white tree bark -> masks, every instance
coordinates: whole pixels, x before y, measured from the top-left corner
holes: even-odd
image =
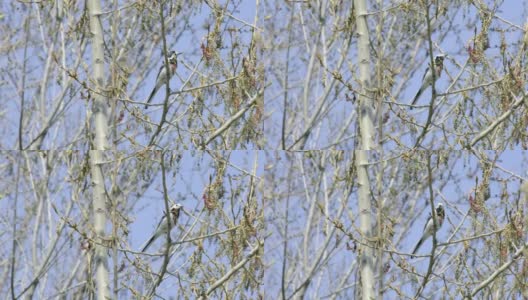
[[[372,149],[373,134],[372,105],[372,100],[368,97],[370,84],[370,67],[369,38],[366,17],[366,4],[364,0],[357,0],[354,2],[355,8],[358,39],[358,57],[360,86],[359,101],[359,123],[360,135],[359,140],[360,150],[356,152],[356,167],[358,175],[358,182],[359,186],[358,193],[360,224],[360,230],[362,235],[363,243],[362,250],[360,255],[361,291],[361,295],[362,299],[374,299],[374,257],[372,248],[368,245],[373,232],[372,227],[370,198],[370,186],[367,167],[369,164],[367,151]]]
[[[106,149],[107,131],[107,111],[103,92],[104,82],[104,60],[103,45],[104,47],[102,24],[99,18],[101,11],[101,6],[99,0],[88,0],[88,6],[90,17],[90,28],[92,37],[93,77],[95,85],[95,93],[91,93],[94,99],[92,109],[95,133],[95,138],[92,143],[92,146],[95,150],[90,151],[92,184],[93,190],[93,203],[95,238],[95,251],[94,255],[97,295],[97,299],[109,299],[109,293],[108,264],[106,254],[106,247],[102,244],[105,237],[106,212],[104,180],[100,164],[102,161],[102,151]]]
[[[359,102],[359,111],[360,141],[363,150],[372,150],[373,132],[373,125],[372,114],[373,103],[372,99],[368,97],[370,88],[370,81],[371,75],[370,68],[369,37],[366,16],[367,12],[366,8],[366,4],[364,0],[355,0],[356,23],[357,27],[358,42],[358,58],[359,72],[360,92],[358,96]]]

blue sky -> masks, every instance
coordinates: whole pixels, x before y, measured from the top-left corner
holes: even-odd
[[[507,224],[506,212],[517,211],[515,202],[518,197],[520,182],[527,179],[528,154],[522,151],[505,151],[498,158],[490,178],[490,199],[484,203],[489,214],[481,213],[476,216],[465,216],[469,209],[468,195],[475,184],[476,176],[482,184],[482,165],[474,156],[462,151],[446,151],[442,153],[446,159],[437,161],[437,154],[432,155],[434,203],[442,202],[446,208],[447,220],[437,234],[438,243],[466,238],[478,234],[487,233],[502,228]],[[303,237],[311,203],[325,204],[324,189],[316,193],[318,186],[323,188],[323,183],[317,180],[320,172],[308,156],[297,152],[294,156],[293,170],[286,168],[289,162],[284,155],[278,155],[280,159],[268,178],[281,178],[283,184],[273,188],[269,185],[270,193],[281,195],[280,199],[266,207],[266,218],[269,230],[274,234],[266,241],[267,261],[271,264],[266,274],[265,287],[271,297],[278,297],[282,272],[283,238],[285,210],[289,209],[289,234],[287,238],[289,255],[301,254],[299,258],[289,258],[286,268],[288,275],[287,296],[291,294],[301,278],[306,278],[302,268],[302,250],[307,242],[309,257],[308,262],[312,265],[332,227],[316,209],[313,217],[314,225],[309,240],[305,241]],[[385,225],[393,224],[394,235],[384,246],[393,251],[409,254],[420,237],[426,219],[430,211],[427,181],[427,171],[411,157],[408,161],[396,156],[385,167],[382,186],[386,187],[379,198],[375,178],[379,165],[373,165],[371,169],[371,187],[377,200],[384,203]],[[336,233],[327,249],[328,258],[314,274],[306,295],[310,297],[322,297],[336,290],[345,273],[357,264],[358,252],[346,249],[348,240],[342,233]],[[392,261],[386,253],[383,260],[391,267],[384,277],[384,282],[393,284],[408,296],[414,296],[417,286],[411,274],[402,272],[398,263],[415,268],[417,272],[424,273],[428,266],[428,260],[421,258],[412,260],[407,256],[392,255]],[[324,171],[328,187],[338,186],[330,196],[327,208],[330,220],[334,220],[343,198],[343,182],[334,180],[336,169],[329,164]],[[345,200],[350,211],[338,218],[346,230],[356,236],[359,225],[356,188]],[[438,254],[436,271],[451,267],[450,262],[461,253],[463,243],[449,246]],[[354,295],[357,272],[353,271],[348,277],[346,288],[338,294],[338,299],[348,299]],[[423,295],[429,298],[443,286],[436,277],[427,287]],[[430,253],[432,241],[428,239],[417,253],[424,256]],[[477,249],[484,249],[491,244],[483,244],[483,240],[475,240],[468,245]],[[351,153],[347,153],[341,166],[340,174],[347,168],[342,165],[350,163]],[[399,297],[389,289],[384,295],[390,299]],[[495,151],[482,152],[490,159],[494,159]],[[306,174],[299,173],[299,164],[302,160]],[[483,275],[491,273],[492,269],[482,267]],[[424,153],[416,153],[415,158],[423,161]],[[487,267],[492,267],[496,262],[489,258]],[[445,274],[450,280],[452,273],[449,268]],[[292,172],[292,180],[286,180],[288,172]],[[307,187],[304,191],[304,180],[307,180]],[[491,238],[485,241],[494,245]],[[387,153],[387,159],[393,153]],[[287,197],[290,204],[286,205]]]
[[[287,148],[297,139],[308,125],[302,110],[306,95],[308,103],[308,117],[313,116],[321,98],[326,100],[322,112],[312,129],[305,149],[324,149],[331,147],[353,151],[356,140],[357,128],[357,92],[358,88],[357,38],[354,34],[349,44],[345,39],[348,32],[342,28],[348,14],[350,2],[340,3],[338,12],[334,15],[331,9],[326,10],[327,18],[318,18],[318,10],[313,11],[297,2],[290,6],[296,10],[292,20],[290,10],[280,10],[278,14],[283,22],[271,22],[268,27],[277,32],[269,35],[276,47],[269,50],[273,59],[268,60],[270,88],[266,92],[266,110],[271,113],[269,124],[266,128],[270,147],[280,148],[286,83],[285,68],[289,67],[287,87],[287,102],[288,107],[286,131]],[[374,23],[380,19],[380,13],[369,15],[372,65],[371,73],[375,85],[378,62],[382,67],[384,81],[382,101],[386,104],[381,113],[383,119],[384,147],[391,149],[413,147],[422,127],[426,123],[428,112],[425,108],[410,110],[405,106],[388,105],[394,103],[409,104],[417,91],[429,60],[428,56],[429,46],[425,38],[426,28],[423,16],[407,7],[412,2],[399,1],[395,3],[383,2],[387,12],[385,16],[383,30],[394,33],[389,40],[383,33],[379,42]],[[511,22],[522,28],[526,12],[525,1],[500,1],[495,13],[498,17],[492,19],[487,34],[491,44],[478,64],[464,64],[468,58],[467,46],[472,44],[475,28],[479,34],[484,29],[474,6],[468,4],[450,5],[448,10],[436,12],[432,7],[431,14],[439,20],[433,27],[434,54],[443,53],[448,55],[445,65],[445,71],[437,83],[437,93],[450,92],[500,79],[507,73],[504,67],[507,61],[517,62],[513,59],[521,56],[522,30],[507,23]],[[460,135],[467,134],[473,137],[506,109],[499,107],[500,99],[496,90],[501,86],[493,85],[464,93],[451,94],[445,99],[437,99],[432,127],[422,144],[425,148],[438,149],[462,149]],[[342,76],[342,80],[355,90],[349,91],[343,83],[337,82],[334,87],[330,85],[334,71]],[[431,94],[430,88],[423,93],[417,104],[428,105]],[[324,26],[327,48],[322,46],[320,26]],[[337,146],[332,144],[344,126],[344,136]],[[293,24],[291,47],[287,47],[290,23]],[[514,113],[510,122],[520,122],[522,115]],[[482,140],[478,146],[484,149],[494,148]],[[506,51],[501,53],[501,36],[507,44]],[[307,70],[313,64],[313,72],[308,77]],[[343,56],[344,62],[340,67],[337,63]],[[511,125],[505,133],[511,135]],[[445,129],[450,134],[444,135],[441,129]],[[488,7],[493,8],[491,1],[487,1]],[[312,52],[316,53],[312,63]],[[327,65],[325,70],[321,61]],[[454,81],[460,72],[460,78]]]
[[[180,228],[173,230],[172,236],[175,241],[182,238],[182,230],[189,230],[199,216],[199,220],[186,239],[218,232],[240,224],[242,217],[242,210],[247,199],[249,190],[249,176],[245,172],[253,173],[255,159],[257,163],[256,175],[262,179],[264,158],[263,153],[250,151],[233,151],[228,155],[224,155],[219,151],[220,156],[228,157],[231,165],[227,167],[224,179],[225,194],[219,201],[220,208],[209,212],[204,206],[203,194],[205,187],[209,185],[210,175],[214,180],[216,175],[214,171],[211,156],[201,152],[193,153],[184,151],[180,166],[176,169],[172,169],[168,175],[169,197],[173,200],[182,204],[185,210],[193,216],[183,214],[179,222]],[[130,238],[132,249],[139,249],[150,236],[159,220],[161,214],[164,210],[160,171],[153,182],[137,204],[138,212],[134,217],[135,221],[129,227],[131,233]],[[233,263],[228,255],[217,257],[218,253],[227,254],[232,250],[225,252],[222,248],[229,237],[228,233],[216,237],[208,238],[202,241],[205,253],[201,259],[203,268],[207,269],[206,274],[217,268],[212,265],[223,265],[222,269],[226,272]],[[169,271],[180,272],[180,267],[184,270],[190,268],[192,259],[196,259],[198,243],[193,243],[184,244],[178,249],[169,266]],[[174,277],[169,277],[159,288],[160,294],[174,295],[172,291],[179,286]],[[201,281],[204,277],[201,270],[197,270],[193,278],[185,278],[185,273],[181,273],[182,280]],[[151,253],[160,253],[164,242],[159,240],[146,252]],[[153,269],[159,268],[162,258],[152,259],[146,256],[142,258],[150,262]],[[239,284],[242,274],[238,273],[230,285]],[[258,205],[261,206],[261,196],[257,192]],[[248,248],[246,249],[240,258],[241,261]],[[263,235],[261,231],[258,235],[261,239]],[[218,280],[223,272],[218,272]]]
[[[6,47],[0,61],[2,92],[6,96],[5,107],[10,112],[3,115],[4,149],[15,149],[17,145],[22,97],[21,89],[24,81],[25,115],[23,132],[24,148],[37,136],[54,113],[58,113],[43,143],[42,149],[84,149],[87,144],[86,139],[79,138],[79,133],[89,123],[86,119],[91,106],[89,94],[81,84],[87,84],[92,73],[92,57],[90,40],[87,36],[88,24],[76,22],[82,15],[82,7],[71,6],[67,12],[70,16],[61,20],[56,18],[53,3],[37,8],[35,4],[25,4],[6,1],[0,4],[2,16],[0,23],[6,33],[5,45],[10,43],[17,46]],[[161,118],[161,104],[165,98],[165,88],[158,92],[152,102],[157,105],[145,110],[141,104],[132,104],[126,101],[144,102],[153,87],[157,73],[162,64],[162,45],[158,12],[124,2],[118,4],[119,14],[104,13],[101,19],[105,35],[105,77],[110,78],[110,64],[116,50],[125,49],[116,77],[126,80],[125,93],[116,96],[123,101],[115,114],[124,116],[117,126],[116,149],[124,151],[138,147],[143,148],[153,133],[154,126],[133,111],[136,107],[156,124]],[[184,0],[182,10],[177,14],[177,3],[173,1],[166,12],[166,39],[168,48],[183,53],[177,71],[170,84],[173,92],[223,81],[240,73],[242,57],[247,54],[251,35],[250,27],[246,23],[253,24],[256,9],[254,1],[229,2],[228,11],[219,26],[218,60],[226,64],[220,67],[216,62],[206,65],[202,58],[202,44],[207,45],[207,35],[215,25],[214,12],[205,4],[186,6]],[[226,103],[226,98],[215,87],[203,89],[201,93],[189,92],[177,97],[171,96],[172,103],[167,118],[173,123],[157,141],[158,146],[173,149],[188,149],[193,148],[189,137],[206,127],[217,128],[236,111]],[[25,35],[7,34],[9,30],[19,32],[27,15],[30,27],[35,31],[29,31],[27,48],[19,46]],[[76,76],[63,97],[61,92],[70,78],[67,71]],[[118,16],[116,40],[112,41],[111,28]],[[112,10],[112,3],[103,3],[103,9],[106,13]],[[39,25],[37,16],[39,14],[50,22]],[[174,123],[187,134],[174,133]],[[133,32],[128,41],[124,38],[129,29]],[[60,34],[62,28],[70,30],[69,34]],[[132,135],[134,143],[121,135]],[[237,124],[235,131],[241,131],[242,124]],[[255,147],[252,142],[247,142],[249,148]],[[198,71],[191,77],[191,69]],[[226,83],[217,86],[225,89]]]
[[[309,49],[302,45],[294,49],[287,59],[284,44],[288,39],[287,24],[290,12],[286,9],[268,11],[263,8],[259,15],[262,27],[277,29],[273,36],[262,32],[264,53],[256,58],[268,66],[265,81],[271,84],[265,93],[266,123],[268,149],[278,149],[282,114],[283,78],[272,71],[281,70],[290,59],[289,104],[296,104],[302,96]],[[182,152],[181,164],[168,171],[169,198],[182,204],[192,216],[184,214],[179,228],[171,234],[175,239],[194,221],[193,216],[201,215],[202,231],[192,233],[198,235],[226,229],[229,218],[204,211],[203,193],[215,168],[209,152]],[[384,198],[394,202],[397,209],[391,216],[395,221],[394,250],[409,252],[419,237],[429,211],[427,190],[423,184],[424,173],[411,158],[400,162],[403,171],[385,175],[384,182],[397,181],[402,189],[384,192]],[[472,152],[447,152],[448,164],[438,164],[435,182],[443,180],[442,184],[433,184],[436,202],[442,202],[446,205],[447,221],[438,233],[439,242],[446,241],[457,227],[468,209],[467,195],[475,184],[475,176],[482,178],[481,164]],[[171,80],[172,91],[179,90],[194,66],[200,64],[199,70],[205,75],[191,78],[192,86],[204,85],[210,78],[223,79],[236,74],[221,74],[203,64],[201,46],[207,34],[206,25],[214,26],[211,9],[203,4],[185,12],[191,17],[186,24],[176,17],[167,26],[167,41],[169,48],[183,53],[176,77]],[[432,37],[438,44],[434,52],[448,54],[444,73],[437,83],[437,92],[444,93],[468,57],[466,48],[474,34],[473,22],[477,17],[473,8],[464,4],[447,12],[450,22],[439,23]],[[154,166],[139,176],[152,171],[153,180],[148,186],[140,179],[140,186],[130,188],[124,209],[130,219],[128,241],[132,250],[138,250],[157,225],[165,206],[162,200],[161,171]],[[511,210],[521,181],[527,178],[527,153],[519,150],[501,152],[491,179],[491,197],[486,204],[495,223],[504,226],[506,213]],[[487,79],[504,77],[504,61],[516,56],[516,46],[509,47],[504,55],[501,51],[501,37],[508,44],[522,40],[522,30],[498,18],[494,18],[489,32],[490,46],[484,53],[490,64],[468,66],[451,91],[475,84],[470,74],[485,74]],[[153,38],[160,28],[154,26],[145,40],[136,41],[130,49],[131,74],[127,89],[133,101],[143,101],[150,92],[161,63],[161,41]],[[408,104],[418,88],[428,60],[428,45],[422,41],[415,49],[395,48],[402,59],[385,63],[394,73],[394,90],[401,89],[398,99],[384,99]],[[21,48],[0,58],[3,73],[2,92],[6,99],[4,106],[3,144],[15,149],[20,108],[19,77],[9,78],[7,72],[21,69],[23,53]],[[241,43],[240,52],[246,51],[251,32],[244,22],[253,23],[256,9],[256,1],[239,1],[230,12],[235,18],[226,15],[221,27],[223,47],[219,52],[223,60],[230,58],[229,45]],[[330,145],[336,135],[336,124],[342,125],[354,112],[355,106],[345,100],[344,86],[338,86],[333,90],[328,112],[316,127],[306,148],[316,148]],[[458,132],[471,129],[472,135],[484,126],[469,118],[454,118],[449,110],[457,103],[474,103],[493,119],[502,112],[492,105],[496,100],[480,90],[466,96],[452,95],[438,106],[437,116],[446,116],[445,120],[435,125],[449,125]],[[67,119],[52,126],[44,148],[69,146],[72,138],[82,130],[89,107],[81,96],[78,85],[68,92],[76,95],[66,109]],[[290,170],[280,162],[286,155],[277,151],[276,161],[268,161],[263,151],[232,151],[228,161],[242,169],[250,172],[257,157],[259,178],[268,178],[283,190],[286,183],[283,176]],[[235,167],[228,166],[223,184],[226,192],[220,200],[224,212],[238,222],[250,177]],[[41,38],[53,37],[52,30],[44,27],[44,32],[36,31],[31,35],[33,41],[27,49],[29,57],[26,75],[30,84],[25,91],[27,100],[39,98],[39,81],[45,67]],[[342,44],[329,54],[328,69],[316,74],[309,99],[313,100],[323,94],[327,77],[341,54],[347,58],[342,70],[346,80],[354,81],[356,77],[356,45],[352,44],[347,53],[340,53]],[[323,296],[333,288],[332,276],[337,276],[356,261],[356,255],[345,250],[341,243],[327,263],[328,268],[317,272],[318,279],[324,282],[317,294]],[[265,259],[267,266],[264,290],[273,297],[277,292],[277,279],[280,274],[281,248],[282,238],[278,234],[267,238]],[[44,180],[49,175],[51,182],[65,185],[60,194],[48,195],[50,199],[66,204],[75,190],[68,182],[67,165],[62,165],[51,174],[46,174],[45,162],[36,160],[35,178]],[[391,116],[387,134],[402,132],[403,148],[389,140],[384,145],[387,158],[390,154],[399,160],[413,144],[417,134]],[[307,199],[315,199],[313,186],[308,186],[309,194],[301,193],[293,195],[289,208],[291,229],[301,230],[306,218]],[[494,14],[520,26],[526,21],[528,1],[504,0]],[[266,229],[259,234],[277,233],[275,221],[284,215],[283,199],[271,199],[265,211]],[[31,105],[32,110],[42,110],[44,116],[49,116],[61,84],[61,70],[52,72],[53,83],[46,93],[44,106]],[[226,117],[231,113],[217,93],[210,91],[206,94],[204,120],[214,113]],[[454,239],[471,235],[474,223],[482,223],[485,232],[494,228],[483,215],[465,221]],[[23,184],[23,196],[17,206],[19,218],[30,217],[33,210],[26,204],[35,196],[30,185]],[[175,270],[188,267],[190,258],[198,246],[193,244],[179,251],[170,267]],[[214,238],[204,242],[208,257],[203,261],[224,264],[226,271],[232,261],[213,260],[222,240]],[[171,116],[181,114],[200,97],[190,93],[177,101],[170,111]],[[24,28],[16,13],[10,15],[11,3],[3,2],[1,24]],[[351,151],[355,149],[357,122],[353,121],[346,133],[352,137],[336,147]],[[91,65],[89,45],[82,57],[88,60],[79,70],[80,81],[86,80]],[[426,142],[439,148],[447,145],[439,131],[426,137]],[[67,44],[67,64],[72,67],[78,40]],[[315,251],[325,236],[324,228],[318,227],[310,251]],[[441,266],[450,255],[461,250],[462,245],[452,245],[439,257]],[[13,187],[6,185],[3,206],[12,208]],[[425,108],[406,112],[423,124],[427,114]],[[159,290],[168,296],[178,283],[168,279]],[[290,236],[288,240],[291,253],[299,250],[300,236]],[[357,193],[355,190],[346,200],[351,211],[357,211]],[[156,122],[162,113],[158,106],[143,112]],[[418,259],[410,262],[419,272],[424,272],[428,260]],[[307,3],[271,1],[264,5],[286,5],[297,8]],[[411,296],[416,286],[410,278],[401,288]],[[25,128],[24,139],[35,136],[40,126]],[[139,142],[144,142],[143,126],[132,127]],[[179,146],[172,135],[163,140],[164,145],[189,147],[188,143]],[[303,32],[297,28],[292,33],[311,41],[313,32]],[[74,253],[78,250],[68,242],[61,245],[61,250]],[[133,125],[136,120],[129,118],[119,125],[124,130]],[[420,250],[421,255],[429,252],[432,243],[428,239]],[[239,28],[240,36],[231,40],[229,28]],[[153,103],[161,103],[165,93],[163,88],[155,97]],[[419,104],[426,104],[431,93],[428,89],[420,99]],[[346,228],[351,230],[357,221],[343,218]],[[406,61],[410,56],[404,51],[416,51],[416,61]],[[128,150],[132,144],[125,141],[116,147]],[[445,139],[453,145],[458,145],[454,134]],[[406,182],[400,177],[409,173],[417,175]],[[151,259],[153,269],[159,267],[160,258]],[[196,122],[196,118],[185,119],[182,115],[181,124]],[[288,125],[296,129],[306,125],[296,122]],[[162,243],[158,241],[149,251],[157,251]],[[9,219],[3,219],[3,228],[9,228]],[[265,164],[282,168],[264,170]],[[435,292],[431,287],[424,292],[430,296]],[[331,214],[336,212],[336,205],[328,207]],[[19,42],[18,37],[9,37],[11,43]],[[491,159],[495,152],[482,151]],[[409,35],[410,44],[419,37]],[[307,20],[315,20],[314,15],[306,14]],[[444,38],[441,33],[448,29],[452,30]],[[329,166],[325,177],[332,179]],[[18,162],[6,161],[6,165],[13,166]],[[109,19],[102,19],[108,30]],[[389,275],[398,274],[393,267]],[[502,134],[509,137],[512,132],[506,131]],[[61,219],[49,212],[57,222]],[[29,249],[22,257],[30,257]],[[484,249],[487,245],[474,242]],[[26,14],[27,6],[19,11]],[[182,135],[187,136],[191,131],[184,131]],[[343,293],[353,294],[350,288]],[[477,21],[477,31],[482,25]],[[295,110],[291,116],[301,113]],[[343,1],[345,8],[350,2]],[[74,218],[82,213],[76,212]]]

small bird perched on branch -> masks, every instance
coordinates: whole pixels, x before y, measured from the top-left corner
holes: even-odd
[[[159,70],[156,78],[156,82],[154,87],[147,100],[145,105],[145,109],[147,109],[149,104],[152,100],[155,95],[162,86],[166,84],[167,70],[168,69],[163,66],[165,65],[162,65]],[[177,61],[178,55],[182,54],[174,51],[171,51],[168,56],[169,68],[170,73],[169,74],[169,81],[175,73],[177,68]]]
[[[432,86],[433,80],[433,75],[429,66],[426,70],[422,79],[422,83],[420,88],[412,101],[410,109],[412,109],[422,93],[430,86]],[[443,68],[444,55],[437,55],[434,60],[434,62],[435,68],[434,66],[435,74],[435,82],[440,77],[442,72]]]
[[[145,252],[152,243],[159,237],[163,235],[167,236],[167,234],[177,223],[180,214],[180,210],[181,210],[183,206],[179,204],[173,204],[169,210],[171,218],[170,223],[170,229],[167,220],[167,216],[168,215],[164,214],[157,226],[155,231],[151,238],[147,241],[146,245],[143,247],[142,252]]]
[[[414,255],[426,239],[433,235],[434,232],[439,230],[443,223],[445,218],[445,212],[442,203],[440,203],[435,207],[436,228],[433,219],[433,218],[430,214],[424,227],[424,229],[422,235],[420,239],[416,245],[412,253]],[[415,256],[411,256],[412,259]]]

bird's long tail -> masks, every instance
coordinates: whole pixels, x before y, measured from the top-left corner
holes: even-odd
[[[424,238],[421,238],[416,245],[412,253],[414,255],[420,247],[422,244],[424,240],[422,239]],[[411,256],[411,258],[414,258],[414,256]]]
[[[151,237],[143,248],[141,252],[145,252],[150,245],[151,245],[155,238],[155,235]]]
[[[147,105],[151,102],[157,91],[157,90],[158,89],[154,88],[148,98],[144,108],[147,109],[149,105]]]
[[[413,100],[411,104],[411,105],[410,109],[412,110],[414,105],[415,105],[417,101],[421,95],[423,91],[423,90],[424,89],[420,88]]]

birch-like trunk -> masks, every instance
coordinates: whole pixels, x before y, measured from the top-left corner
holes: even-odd
[[[94,255],[97,295],[97,299],[109,299],[109,293],[108,266],[106,254],[106,249],[103,244],[105,237],[106,211],[105,204],[105,195],[104,180],[101,168],[102,154],[106,148],[107,126],[107,109],[103,92],[104,72],[103,36],[102,24],[100,19],[101,7],[99,0],[88,0],[88,7],[90,18],[90,27],[92,39],[92,53],[94,88],[97,93],[92,93],[93,101],[92,109],[95,133],[95,138],[92,143],[94,149],[90,151],[92,184],[93,192],[94,228],[95,232]]]
[[[373,233],[372,227],[370,198],[370,186],[367,167],[368,165],[368,150],[372,149],[373,134],[372,105],[372,99],[369,98],[370,68],[369,41],[368,30],[366,18],[367,13],[365,0],[355,0],[356,17],[358,40],[358,50],[359,78],[361,83],[359,97],[359,123],[360,139],[358,144],[360,148],[357,152],[356,166],[359,186],[358,193],[360,224],[360,228],[364,243],[368,245]],[[360,258],[360,267],[362,299],[374,299],[374,280],[373,276],[374,266],[374,257],[372,248],[368,246],[362,246]]]

